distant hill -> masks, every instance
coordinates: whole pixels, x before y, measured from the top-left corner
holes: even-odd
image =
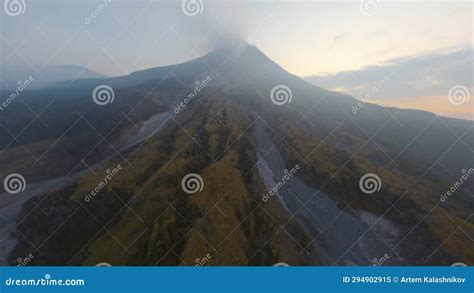
[[[75,65],[57,65],[44,67],[40,69],[33,69],[27,66],[7,65],[0,65],[0,90],[14,90],[18,85],[18,83],[27,79],[31,76],[33,80],[28,89],[36,89],[56,86],[58,82],[70,81],[75,80],[94,78],[102,78],[106,77],[105,75],[98,73],[87,68]]]

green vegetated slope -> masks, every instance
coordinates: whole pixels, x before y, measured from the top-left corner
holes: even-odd
[[[392,246],[394,250],[387,253],[399,254],[409,263],[415,265],[449,265],[460,260],[471,264],[474,258],[472,236],[474,232],[472,213],[474,206],[472,195],[473,182],[468,179],[451,198],[441,202],[440,197],[454,185],[463,174],[461,168],[465,171],[472,168],[474,159],[472,155],[473,143],[472,123],[460,124],[452,123],[449,130],[443,119],[431,115],[417,123],[413,123],[414,118],[406,113],[398,114],[391,109],[393,117],[385,111],[378,112],[379,118],[369,114],[376,106],[370,105],[356,114],[350,112],[351,107],[342,107],[336,112],[332,100],[334,93],[330,93],[313,109],[303,102],[300,108],[270,106],[266,116],[273,128],[272,135],[279,148],[288,158],[289,165],[300,164],[303,170],[297,175],[309,185],[321,190],[338,201],[340,207],[356,214],[361,209],[392,221],[399,230],[399,237]],[[371,195],[364,194],[359,187],[359,179],[366,173],[375,173],[381,178],[381,190]],[[399,125],[398,117],[406,125]]]
[[[117,158],[98,169],[95,176],[88,176],[69,187],[48,196],[40,205],[44,210],[54,206],[55,211],[45,214],[31,202],[23,210],[23,215],[32,212],[18,228],[44,254],[35,259],[35,264],[75,264],[94,265],[101,262],[106,262],[116,265],[197,265],[200,259],[211,256],[205,265],[270,265],[282,261],[293,264],[322,264],[313,246],[301,247],[311,241],[303,227],[284,210],[278,200],[262,206],[261,196],[266,193],[256,169],[256,155],[252,144],[251,121],[250,115],[239,105],[227,99],[221,92],[210,89],[199,102],[195,101],[187,110],[172,118],[161,132],[150,139],[142,146],[129,151],[128,164]],[[88,202],[84,202],[84,195],[89,193],[104,176],[104,169],[111,168],[120,163],[124,168],[101,192]],[[191,195],[185,193],[181,187],[181,180],[187,173],[196,173],[202,176],[204,183],[203,191]],[[28,247],[35,250],[24,240],[16,249],[20,251]],[[57,229],[50,239],[45,238]]]
[[[13,156],[0,156],[6,174],[18,168],[33,178],[46,179],[67,172],[89,153],[94,153],[87,161],[91,165],[110,155],[115,155],[65,188],[29,200],[22,209],[16,235],[19,242],[10,256],[10,262],[31,252],[36,255],[33,264],[54,265],[74,264],[94,265],[103,261],[115,265],[248,265],[270,265],[280,261],[295,264],[332,264],[302,224],[283,207],[276,197],[264,204],[261,199],[266,190],[255,166],[257,158],[252,132],[252,111],[258,112],[268,124],[273,142],[286,159],[289,166],[299,164],[302,168],[297,175],[308,185],[321,190],[337,202],[342,209],[355,215],[364,210],[390,220],[399,232],[392,246],[408,265],[446,265],[460,261],[469,264],[473,262],[473,185],[472,178],[443,203],[439,199],[461,176],[461,169],[474,168],[474,135],[472,122],[438,117],[430,113],[381,107],[367,103],[355,113],[351,110],[360,102],[352,97],[320,89],[286,72],[253,46],[234,55],[221,50],[177,67],[176,78],[167,74],[175,67],[151,69],[124,77],[98,81],[90,80],[78,85],[70,101],[54,103],[44,118],[51,130],[27,128],[18,139],[28,147],[41,153],[53,146],[41,162],[49,168],[29,167],[35,162],[21,154],[21,145],[10,146],[6,151]],[[136,132],[145,120],[158,112],[169,112],[193,90],[195,80],[202,80],[210,74],[213,81],[179,113],[169,120],[164,128],[145,143],[118,155],[103,143],[98,150],[93,149],[102,138],[83,121],[55,144],[79,110],[103,137],[115,129],[106,141],[118,141],[124,134]],[[98,84],[106,81],[118,87],[115,103],[99,108],[90,101],[90,91]],[[377,173],[382,183],[380,191],[371,195],[362,194],[358,180],[366,173]],[[202,191],[192,195],[185,193],[181,186],[181,179],[188,173],[201,174],[204,184]],[[281,84],[291,88],[292,101],[278,107],[269,101],[272,87]],[[83,197],[96,187],[106,174],[119,164],[124,168],[92,199],[86,203]],[[9,119],[1,121],[19,132],[29,119]],[[31,93],[31,103],[45,103],[41,92]],[[210,71],[208,65],[219,69],[217,73]],[[129,119],[123,119],[123,113],[131,113]],[[137,83],[143,76],[151,79]],[[68,92],[54,92],[57,97]]]
[[[153,115],[167,110],[172,100],[181,95],[187,90],[176,80],[171,79],[157,86],[157,81],[143,83],[138,87],[118,87],[114,89],[115,95],[113,102],[100,107],[93,101],[92,94],[95,87],[101,84],[97,81],[93,84],[82,87],[72,86],[60,88],[26,91],[0,115],[0,147],[3,151],[0,157],[1,166],[0,176],[4,177],[13,171],[20,173],[31,182],[51,179],[79,171],[85,167],[80,161],[85,158],[86,164],[91,165],[102,160],[105,156],[114,154],[111,143],[115,142],[128,130],[138,131],[144,121],[148,120]]]

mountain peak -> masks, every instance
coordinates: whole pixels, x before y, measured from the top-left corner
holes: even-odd
[[[265,55],[257,46],[249,44],[249,43],[243,40],[235,40],[230,42],[229,42],[224,46],[222,46],[201,57],[207,61],[212,62],[222,62],[229,63],[231,60],[234,66],[243,67],[249,67],[254,68],[260,64],[272,63],[278,65]]]

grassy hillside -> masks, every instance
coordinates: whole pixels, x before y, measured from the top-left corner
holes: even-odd
[[[43,255],[35,259],[35,264],[75,264],[94,265],[101,262],[106,262],[116,265],[197,265],[196,260],[211,255],[205,265],[271,265],[281,261],[293,264],[321,264],[321,258],[312,247],[304,248],[310,239],[300,224],[294,221],[285,222],[288,216],[277,199],[262,207],[260,197],[266,192],[256,171],[245,174],[256,162],[255,154],[249,134],[245,133],[251,122],[241,107],[233,103],[226,106],[225,110],[219,111],[229,101],[218,92],[211,92],[191,109],[171,120],[165,129],[140,148],[131,150],[127,154],[131,166],[127,166],[97,195],[90,202],[84,202],[84,194],[89,193],[104,175],[104,170],[123,162],[118,158],[114,159],[96,173],[59,192],[30,201],[23,210],[24,215],[31,213],[19,227],[19,231],[42,251]],[[193,195],[186,194],[181,187],[181,177],[190,172],[200,174],[205,182],[203,191]],[[21,254],[26,249],[35,250],[27,241],[22,241],[11,256]],[[41,202],[39,206],[54,206],[57,210],[53,213],[44,214],[36,208],[34,202]],[[36,229],[36,222],[45,223],[46,231]],[[52,238],[46,236],[57,229]]]
[[[258,112],[268,124],[268,133],[289,166],[300,165],[301,169],[297,175],[306,185],[324,192],[343,210],[359,218],[364,210],[393,224],[397,235],[390,247],[403,264],[426,265],[448,265],[458,261],[473,265],[474,220],[472,216],[474,183],[471,177],[444,202],[439,197],[453,187],[463,173],[474,166],[474,126],[472,122],[438,117],[431,113],[394,109],[367,104],[354,114],[351,109],[360,102],[354,98],[318,88],[288,73],[252,46],[235,54],[217,51],[194,61],[178,65],[175,75],[168,76],[174,66],[147,70],[120,78],[83,81],[70,87],[30,92],[24,98],[36,113],[47,107],[41,117],[46,126],[40,121],[27,125],[35,116],[18,102],[0,120],[3,126],[0,144],[4,149],[0,156],[0,176],[19,171],[31,182],[75,174],[73,182],[68,186],[31,199],[22,208],[15,234],[19,242],[9,257],[9,262],[33,252],[35,265],[93,265],[103,262],[119,265],[271,265],[280,261],[296,265],[333,264],[306,223],[289,212],[276,196],[263,205],[261,196],[268,192],[257,166],[258,158],[253,130],[254,120],[253,112]],[[151,116],[164,112],[173,114],[164,127],[147,141],[119,153],[114,145],[128,135],[136,133]],[[116,88],[114,103],[101,108],[93,103],[90,94],[95,86],[109,80]],[[380,191],[371,195],[364,194],[359,187],[359,179],[366,173],[376,173],[382,184]],[[200,174],[204,183],[202,191],[191,195],[184,192],[180,181],[189,173]],[[271,102],[270,94],[275,85],[284,85],[291,89],[292,102],[279,106]],[[189,96],[203,76],[212,76],[212,82],[203,89],[177,114],[172,109]],[[119,164],[122,169],[105,184],[100,184]],[[220,70],[211,72],[204,61]],[[14,141],[5,129],[9,129],[18,139]],[[100,185],[96,195],[84,199]],[[48,107],[49,98],[56,99]]]

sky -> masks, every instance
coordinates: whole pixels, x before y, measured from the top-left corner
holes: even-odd
[[[377,104],[401,108],[421,109],[445,116],[474,120],[474,105],[472,99],[468,96],[473,94],[473,73],[474,49],[470,47],[458,47],[449,49],[439,50],[414,56],[389,60],[381,64],[367,66],[360,69],[344,71],[331,74],[311,75],[305,79],[321,87],[349,94],[361,99]],[[451,95],[452,103],[449,98],[450,89],[453,94]]]
[[[5,6],[0,15],[0,65],[22,66],[38,72],[49,65],[69,64],[80,65],[109,76],[123,75],[141,69],[177,63],[199,57],[220,45],[223,39],[231,37],[246,39],[291,73],[304,77],[313,76],[312,81],[323,87],[348,93],[362,99],[373,83],[382,80],[388,69],[400,68],[398,75],[373,101],[381,104],[425,109],[448,116],[473,119],[473,52],[473,3],[469,1],[380,1],[376,0],[346,1],[217,1],[195,0],[171,1],[131,0],[25,0],[23,13],[15,16],[7,15]],[[468,89],[469,101],[460,105],[444,105],[450,89],[458,84]],[[347,79],[361,79],[364,84],[348,84]],[[352,78],[340,80],[349,74]]]

